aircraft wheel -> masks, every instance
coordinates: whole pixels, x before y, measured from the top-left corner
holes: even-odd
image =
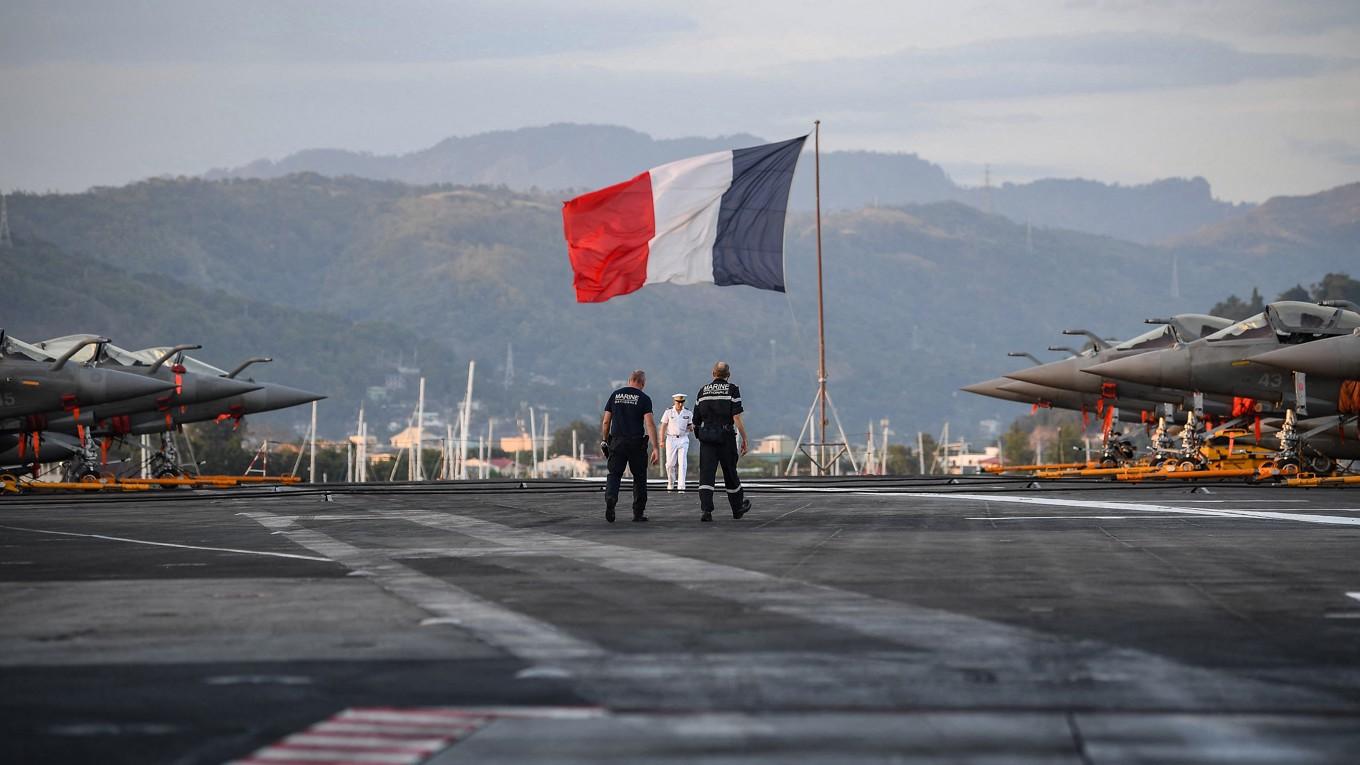
[[[81,472],[78,478],[78,482],[83,483],[99,483],[101,480],[101,476],[96,470],[88,469]]]
[[[1195,462],[1191,460],[1183,460],[1178,465],[1178,469],[1181,471],[1196,471],[1200,466]]]
[[[1295,460],[1286,460],[1278,463],[1277,466],[1282,475],[1291,477],[1296,476],[1301,472],[1301,467]]]
[[[165,467],[155,471],[153,477],[157,479],[178,478],[179,474],[172,468]],[[161,486],[162,489],[167,490],[174,490],[180,487],[170,485],[172,486]]]
[[[1100,465],[1101,468],[1106,468],[1106,469],[1118,467],[1118,462],[1114,459],[1110,458],[1106,458],[1101,460]]]
[[[1316,475],[1328,475],[1333,472],[1335,465],[1335,461],[1331,458],[1324,455],[1311,456],[1307,461],[1308,469]]]

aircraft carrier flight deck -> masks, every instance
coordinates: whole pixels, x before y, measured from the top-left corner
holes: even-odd
[[[494,763],[801,762],[1126,763],[1354,762],[1360,743],[1360,492],[1237,486],[1132,486],[1096,481],[937,479],[794,479],[748,483],[755,508],[746,517],[699,524],[697,496],[653,490],[646,523],[605,523],[600,483],[569,481],[288,487],[128,495],[8,497],[0,504],[0,761],[18,763]]]

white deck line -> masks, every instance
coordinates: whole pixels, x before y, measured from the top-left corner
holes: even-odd
[[[318,531],[298,526],[292,517],[255,512],[240,513],[355,572],[361,572],[378,586],[437,617],[443,617],[487,643],[533,662],[602,657],[606,652],[594,643],[579,639],[550,624],[502,607],[438,578],[426,575],[395,561],[387,554],[392,551],[362,549],[337,540]],[[363,711],[345,715],[344,719],[383,720],[386,713]],[[440,722],[445,720],[436,717],[426,720],[410,715],[397,715],[403,721]]]
[[[1002,495],[982,495],[959,493],[876,494],[871,492],[856,492],[903,498],[920,497],[943,499],[1091,509],[1213,517],[1250,518],[1264,520],[1279,520],[1326,525],[1360,526],[1360,518],[1269,511],[1196,508],[1118,501],[1079,500],[1050,497],[1022,497]]]
[[[986,521],[1029,520],[1149,520],[1201,518],[1205,516],[1197,515],[1161,516],[1143,515],[1055,515],[1025,516],[968,516],[965,520]]]
[[[118,537],[96,534],[91,534],[0,525],[0,528],[45,534],[81,537],[163,547],[244,554],[322,562],[334,562],[327,558],[288,553],[188,545]]]
[[[1060,639],[1029,629],[944,610],[884,599],[844,589],[658,551],[597,542],[531,529],[522,529],[473,517],[412,509],[393,517],[518,549],[537,547],[551,554],[758,609],[845,630],[933,655],[933,663],[963,662],[973,666],[995,664],[998,672],[1007,673],[1006,667],[1048,662],[1066,665],[1069,672],[1098,677],[1118,678],[1152,703],[1181,704],[1195,698],[1205,688],[1217,694],[1233,684],[1254,682],[1225,676],[1213,670],[1192,667],[1148,652],[1082,640],[1082,650],[1073,651]],[[598,668],[576,666],[577,674],[589,678]]]

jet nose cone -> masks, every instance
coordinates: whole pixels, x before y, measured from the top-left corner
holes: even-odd
[[[1181,389],[1191,388],[1191,384],[1188,353],[1178,349],[1141,354],[1094,365],[1082,371],[1102,377],[1154,386]]]
[[[1351,378],[1360,377],[1360,336],[1349,335],[1341,337],[1324,339],[1298,345],[1289,346],[1249,357],[1250,361],[1292,371],[1296,370],[1312,375],[1340,378]]]
[[[208,401],[241,395],[263,388],[262,384],[228,378],[203,375],[195,375],[192,390],[192,401]],[[186,398],[190,393],[190,386],[185,386]]]
[[[1086,375],[1079,375],[1074,360],[1062,360],[1009,373],[1005,376],[1012,380],[1058,389],[1083,391],[1093,387],[1098,391],[1099,381]]]
[[[961,387],[960,390],[971,393],[1009,401],[1021,401],[1022,399],[1018,394],[1001,389],[1005,385],[1014,381],[1005,378],[994,378],[994,379]]]
[[[326,396],[278,384],[268,383],[253,396],[263,395],[264,402],[266,407],[263,411],[269,411],[297,406],[326,398]]]
[[[174,383],[143,375],[89,367],[82,376],[80,399],[82,403],[89,404],[117,401],[155,395],[174,388]]]
[[[991,395],[999,388],[999,384],[997,380],[993,380],[962,386],[959,390],[980,395]]]
[[[1001,388],[1003,393],[1019,397],[1015,399],[1025,403],[1046,402],[1063,405],[1069,405],[1080,399],[1080,395],[1072,391],[1020,381],[1010,381]]]

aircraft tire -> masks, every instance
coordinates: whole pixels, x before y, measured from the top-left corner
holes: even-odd
[[[1317,475],[1329,475],[1334,471],[1336,464],[1335,460],[1324,455],[1316,455],[1307,459],[1307,464],[1309,471]]]

